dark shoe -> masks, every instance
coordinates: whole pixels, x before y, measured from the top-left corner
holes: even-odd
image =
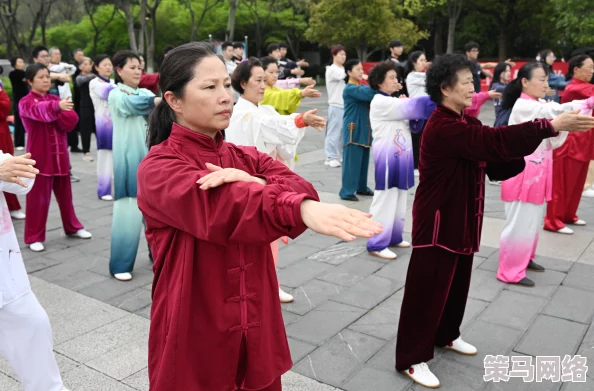
[[[531,260],[528,265],[527,269],[536,272],[544,272],[545,270],[545,268]]]
[[[531,280],[528,278],[526,277],[516,283],[514,284],[521,285],[527,287],[534,287],[535,285],[535,283]]]
[[[72,174],[70,174],[70,179],[72,183],[80,182],[80,179],[74,175]]]
[[[354,195],[349,195],[351,196],[341,197],[339,197],[343,200],[350,201],[359,201],[359,198]]]
[[[363,196],[374,196],[374,192],[370,190],[367,190],[363,192],[357,191],[356,195],[357,194]]]
[[[71,153],[81,153],[84,151],[78,147],[71,147],[70,150]]]

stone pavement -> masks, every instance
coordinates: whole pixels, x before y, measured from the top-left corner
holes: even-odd
[[[295,295],[295,302],[282,307],[294,364],[293,370],[283,377],[284,390],[410,391],[422,389],[394,370],[395,339],[410,250],[398,250],[398,259],[389,262],[367,255],[363,239],[348,243],[308,232],[281,249],[278,275],[283,288]],[[95,194],[95,164],[83,162],[80,155],[72,155],[73,171],[83,179],[73,186],[76,211],[82,222],[95,236],[89,241],[64,238],[56,204],[51,207],[45,253],[32,253],[22,243],[24,222],[14,223],[34,290],[50,317],[54,332],[55,350],[66,385],[73,391],[117,391],[148,390],[146,344],[149,322],[152,273],[145,241],[142,237],[133,280],[126,283],[113,280],[108,273],[109,244],[112,204],[98,200]],[[591,325],[594,312],[594,200],[583,199],[579,217],[593,224],[578,228],[572,237],[542,232],[536,260],[547,268],[546,273],[528,273],[537,285],[534,289],[509,286],[496,280],[499,235],[503,226],[503,206],[499,196],[499,187],[487,185],[484,229],[481,250],[475,257],[471,287],[463,327],[464,338],[478,347],[480,355],[468,357],[436,349],[436,357],[429,365],[440,379],[444,390],[594,390],[594,372],[590,371],[586,383],[525,383],[512,380],[508,383],[486,383],[482,380],[484,355],[582,355],[594,362],[594,329]],[[299,149],[300,156],[296,171],[314,184],[323,201],[338,202],[341,170],[324,167],[323,133],[309,129]],[[17,391],[19,387],[5,361],[0,361],[0,391]],[[410,240],[412,198],[415,192],[411,188],[405,230]],[[487,124],[493,121],[493,108],[487,103],[480,118]],[[345,205],[368,211],[371,199]],[[301,111],[315,107],[316,100],[304,101]],[[370,187],[373,183],[373,170],[370,166]],[[320,114],[326,116],[327,109],[320,106]]]

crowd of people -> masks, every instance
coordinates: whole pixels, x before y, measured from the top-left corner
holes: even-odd
[[[73,204],[70,154],[80,152],[84,161],[94,161],[90,148],[93,132],[97,140],[97,195],[101,201],[114,202],[109,270],[118,281],[131,281],[140,238],[144,227],[154,268],[153,297],[149,343],[149,374],[151,390],[282,390],[280,376],[292,366],[279,303],[295,300],[280,288],[276,273],[280,245],[309,229],[347,241],[366,237],[368,254],[392,261],[398,256],[391,248],[413,247],[400,317],[396,351],[396,369],[427,388],[441,385],[426,363],[433,357],[434,346],[473,356],[478,350],[459,336],[470,283],[473,255],[478,250],[483,219],[485,179],[500,186],[506,212],[497,279],[513,285],[534,286],[525,271],[545,271],[534,260],[540,228],[567,234],[574,232],[567,225],[586,225],[576,214],[593,156],[594,100],[594,63],[586,54],[571,58],[565,84],[551,74],[553,52],[541,52],[542,61],[527,62],[512,81],[512,62],[478,63],[479,44],[467,43],[464,54],[438,55],[431,64],[422,51],[413,51],[402,64],[403,43],[390,42],[390,58],[375,65],[367,76],[359,59],[347,59],[345,46],[330,47],[332,62],[326,69],[328,120],[313,110],[297,113],[302,100],[322,97],[313,78],[303,77],[307,62],[287,59],[287,44],[269,44],[264,58],[245,57],[243,43],[224,42],[219,57],[211,44],[195,42],[167,48],[158,74],[144,74],[144,59],[128,49],[90,59],[80,50],[74,51],[75,65],[62,62],[59,48],[35,47],[29,67],[22,58],[13,59],[13,101],[0,89],[0,127],[12,108],[15,116],[14,143],[6,126],[1,129],[0,185],[5,194],[2,240],[10,251],[2,252],[0,266],[12,279],[0,279],[0,326],[12,331],[2,335],[13,347],[6,355],[27,391],[60,391],[63,386],[52,351],[50,322],[30,289],[10,218],[25,219],[25,242],[32,251],[43,251],[52,189],[58,202],[65,234],[82,240],[93,237],[77,218]],[[351,201],[373,196],[369,213],[321,202],[313,186],[293,172],[299,144],[308,130],[325,131],[325,166],[342,169],[341,199]],[[403,238],[408,190],[415,186],[415,177],[419,178],[413,208],[412,244]],[[482,104],[491,99],[495,106],[497,127],[484,126],[478,119]],[[375,190],[368,186],[369,159],[373,152]],[[479,91],[482,76],[494,79],[488,92]],[[14,193],[27,195],[24,213]],[[13,157],[14,148],[27,151],[23,157]]]

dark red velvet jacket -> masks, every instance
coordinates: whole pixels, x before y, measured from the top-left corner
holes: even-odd
[[[246,374],[242,389],[255,390],[265,388],[291,368],[292,364],[278,296],[278,284],[270,243],[284,236],[295,238],[306,230],[300,213],[302,199],[319,199],[313,186],[281,163],[251,147],[241,147],[225,142],[219,132],[216,140],[174,124],[170,137],[162,143],[153,147],[138,168],[138,205],[146,220],[146,234],[154,259],[153,299],[149,343],[149,375],[151,391],[231,391],[236,389],[235,383],[239,365],[241,340],[245,338],[247,351]],[[236,168],[267,180],[266,186],[257,183],[235,182],[206,191],[201,190],[196,181],[207,173],[206,162],[226,168]]]
[[[412,233],[413,247],[439,246],[449,251],[462,254],[470,254],[479,251],[484,205],[485,173],[493,180],[504,180],[515,176],[524,170],[525,163],[522,157],[532,153],[545,138],[552,137],[557,134],[548,120],[541,119],[517,125],[494,128],[482,125],[478,119],[467,115],[457,113],[439,104],[428,121],[421,140],[419,168],[420,178],[413,205],[413,229]]]

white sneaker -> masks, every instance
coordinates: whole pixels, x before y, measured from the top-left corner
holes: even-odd
[[[15,211],[10,211],[10,213],[11,217],[17,220],[24,220],[26,216],[24,212],[21,210],[17,210]]]
[[[99,198],[102,200],[107,201],[113,201],[113,196],[111,195],[105,195]]]
[[[592,188],[590,188],[582,192],[582,197],[589,197],[594,198],[594,189]]]
[[[25,150],[25,147],[19,146],[20,147],[16,147],[17,152],[18,151],[22,151]]]
[[[571,224],[574,224],[572,225],[581,226],[585,226],[586,224],[585,220],[579,219]]]
[[[293,302],[294,298],[293,296],[285,292],[279,287],[279,294],[280,302],[283,303],[288,303]]]
[[[93,156],[89,153],[87,153],[83,155],[82,160],[88,162],[93,162],[94,160]]]
[[[410,247],[410,243],[406,241],[403,240],[402,242],[396,245],[396,247],[401,248],[408,248]]]
[[[332,168],[334,168],[341,167],[341,163],[338,160],[334,159],[335,160],[326,161],[325,164],[326,165]]]
[[[114,274],[114,277],[119,280],[122,281],[130,281],[132,278],[132,274],[127,272],[125,273],[118,273]]]
[[[501,185],[501,181],[493,181],[489,180],[489,184],[497,186],[500,186]]]
[[[558,233],[570,235],[574,233],[574,232],[571,228],[567,227],[565,227],[556,231]]]
[[[402,372],[410,378],[415,382],[425,387],[433,389],[440,387],[440,383],[437,377],[432,373],[427,364],[423,362],[423,363],[413,365],[408,369]]]
[[[39,242],[34,242],[36,243],[32,243],[29,247],[31,251],[38,252],[44,251],[45,248],[44,247],[43,243]]]
[[[416,169],[414,171],[414,176],[418,177],[419,175],[419,171],[420,170]]]
[[[466,355],[472,356],[477,354],[477,348],[470,344],[462,340],[460,336],[458,338],[443,348],[446,349],[451,350],[461,354]]]
[[[84,229],[80,229],[75,233],[69,236],[74,237],[75,237],[83,239],[88,239],[92,237],[92,234],[88,231]]]
[[[396,254],[389,249],[387,248],[386,248],[380,251],[370,252],[369,253],[370,255],[384,259],[391,260],[393,260],[397,258],[397,254]]]

